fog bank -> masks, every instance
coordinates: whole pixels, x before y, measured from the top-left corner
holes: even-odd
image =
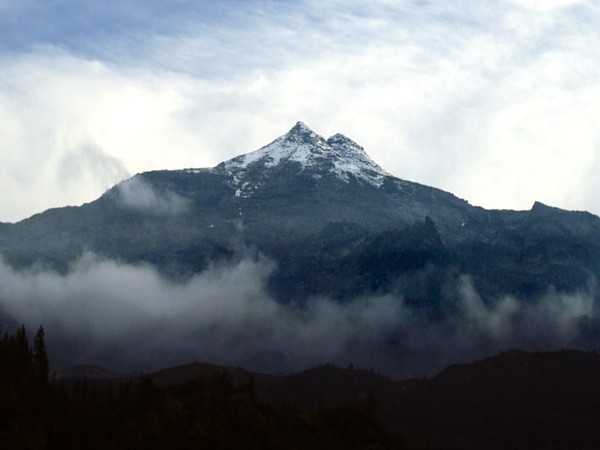
[[[124,371],[147,371],[194,361],[202,361],[270,372],[290,372],[328,362],[374,369],[399,377],[433,374],[448,364],[473,360],[515,347],[527,350],[555,350],[562,347],[595,348],[600,338],[594,331],[599,320],[595,288],[592,284],[585,292],[562,294],[549,289],[547,295],[534,299],[520,299],[509,296],[485,302],[477,293],[470,278],[463,275],[453,288],[458,299],[444,319],[429,319],[425,313],[407,305],[400,294],[363,297],[341,303],[325,298],[310,299],[304,306],[281,305],[269,295],[266,288],[268,278],[277,265],[263,257],[248,257],[227,265],[215,265],[184,283],[178,283],[165,279],[152,266],[127,265],[88,254],[79,260],[66,276],[41,270],[16,271],[0,261],[0,317],[4,328],[24,323],[31,332],[41,324],[45,326],[51,359],[58,365],[93,363]]]

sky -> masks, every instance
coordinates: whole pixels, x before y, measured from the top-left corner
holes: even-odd
[[[325,138],[340,131],[362,145],[374,160],[394,176],[443,189],[485,208],[529,209],[535,200],[563,208],[600,213],[600,67],[600,2],[589,0],[371,0],[230,1],[194,0],[0,0],[0,221],[17,221],[49,208],[91,202],[115,183],[146,170],[209,167],[267,144],[301,120]]]

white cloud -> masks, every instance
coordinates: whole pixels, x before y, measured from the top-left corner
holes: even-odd
[[[177,283],[165,279],[152,267],[121,264],[87,254],[65,274],[32,270],[19,272],[0,262],[0,325],[6,328],[7,318],[32,330],[44,324],[53,364],[97,363],[123,370],[145,371],[196,360],[245,367],[252,370],[289,372],[328,362],[344,365],[352,361],[360,367],[372,367],[395,376],[414,376],[426,373],[432,374],[449,364],[481,358],[509,348],[529,350],[556,350],[562,347],[593,348],[600,344],[593,336],[586,336],[585,324],[595,324],[600,318],[596,304],[597,293],[593,286],[588,291],[567,294],[550,291],[540,298],[518,298],[481,299],[468,276],[461,277],[455,288],[447,285],[448,298],[438,299],[445,305],[446,317],[432,320],[424,309],[407,306],[399,294],[333,301],[325,298],[309,299],[304,307],[280,304],[267,294],[266,281],[276,266],[264,258],[242,258],[235,263],[214,266],[185,282]]]
[[[173,192],[157,192],[152,186],[148,184],[140,177],[135,177],[121,183],[118,187],[119,199],[122,205],[129,208],[159,215],[170,215],[182,213],[190,206],[189,200],[182,197]]]
[[[587,0],[509,0],[511,3],[531,9],[541,11],[550,11],[558,8],[562,8],[579,4],[587,3]]]
[[[153,79],[150,74],[122,73],[99,62],[74,57],[51,49],[43,49],[39,52],[16,57],[4,56],[0,75],[0,134],[4,137],[0,143],[0,190],[12,193],[0,204],[0,216],[5,220],[21,218],[50,207],[90,201],[112,185],[126,177],[131,172],[160,168],[176,168],[193,159],[201,143],[183,129],[176,116],[184,102],[179,93],[171,88],[172,79]]]

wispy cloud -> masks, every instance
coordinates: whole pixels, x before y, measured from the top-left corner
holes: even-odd
[[[539,11],[550,11],[558,8],[562,8],[575,5],[585,3],[589,3],[585,0],[509,0],[511,3],[531,9]]]
[[[117,190],[119,195],[118,200],[121,206],[157,215],[170,215],[182,213],[187,210],[190,205],[189,200],[184,198],[173,192],[158,192],[149,184],[139,177],[134,177],[118,185]]]

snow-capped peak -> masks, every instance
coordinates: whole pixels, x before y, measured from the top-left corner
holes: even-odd
[[[322,154],[330,148],[324,138],[315,133],[302,122],[298,122],[291,130],[268,145],[260,149],[234,158],[223,163],[225,168],[236,171],[240,169],[243,169],[255,164],[261,164],[267,167],[274,167],[285,161],[296,161],[302,163],[307,163],[316,155]]]
[[[326,143],[340,153],[341,157],[341,161],[349,173],[355,173],[355,175],[361,177],[356,171],[364,172],[368,172],[375,176],[386,176],[391,175],[386,172],[368,156],[363,147],[344,135],[338,133],[328,138]]]
[[[249,182],[245,179],[249,169],[253,172],[257,169],[272,169],[288,163],[299,164],[301,172],[308,169],[316,170],[314,175],[317,179],[325,173],[330,173],[347,182],[353,179],[380,187],[388,173],[375,163],[366,153],[362,147],[342,134],[336,134],[327,140],[313,131],[302,122],[298,122],[290,131],[261,149],[239,156],[219,164],[218,168],[226,170],[233,175],[234,183],[238,190],[238,195],[248,195]]]
[[[324,176],[332,175],[347,183],[353,180],[380,188],[386,177],[390,175],[380,167],[368,156],[363,148],[355,142],[341,134],[336,134],[326,139],[314,132],[302,122],[298,122],[292,129],[261,149],[235,157],[218,165],[215,170],[228,172],[232,177],[232,185],[236,190],[236,196],[247,197],[260,188],[268,175],[269,171],[292,164],[301,172],[308,171],[316,180]],[[256,177],[257,173],[262,173],[261,177]]]

